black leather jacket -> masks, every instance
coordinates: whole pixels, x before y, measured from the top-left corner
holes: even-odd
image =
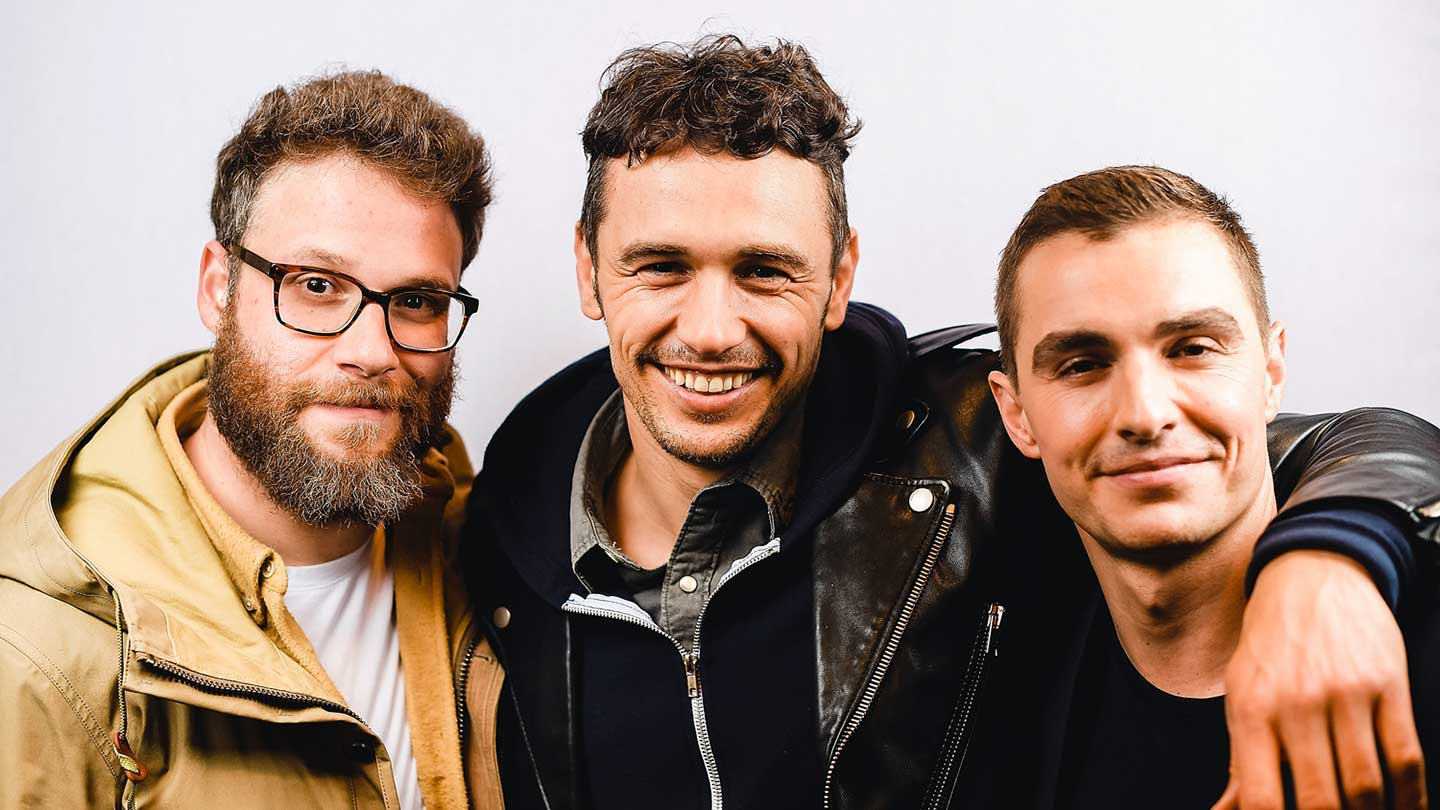
[[[881,311],[853,303],[846,326],[827,339],[809,399],[796,517],[786,539],[808,538],[815,737],[819,773],[794,775],[806,788],[805,806],[857,808],[947,807],[963,760],[990,663],[1003,639],[1002,573],[1020,571],[1015,554],[1037,566],[1074,564],[1080,550],[1072,525],[1053,501],[1039,467],[1016,453],[1001,425],[985,377],[997,364],[994,352],[957,346],[990,327],[955,327],[905,341],[898,323]],[[488,628],[507,671],[508,711],[502,711],[499,733],[508,807],[584,808],[591,792],[584,773],[576,618],[556,608],[578,586],[570,572],[564,510],[546,509],[526,493],[559,487],[565,497],[584,420],[615,387],[606,359],[598,353],[554,378],[519,406],[491,444],[471,504],[469,575],[485,616],[504,605],[513,617],[505,629]],[[1332,417],[1282,417],[1271,430],[1271,450],[1285,510],[1327,498],[1383,499],[1413,531],[1417,543],[1434,542],[1440,503],[1440,432],[1422,421],[1396,412],[1371,411]],[[750,806],[770,806],[762,791],[735,798]]]

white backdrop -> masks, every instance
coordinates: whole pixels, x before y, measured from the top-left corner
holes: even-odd
[[[606,64],[624,47],[721,31],[802,41],[866,124],[847,169],[852,221],[862,236],[857,298],[888,306],[914,331],[989,318],[994,262],[1012,226],[1043,185],[1106,164],[1153,162],[1188,173],[1231,198],[1258,239],[1275,315],[1289,324],[1291,372],[1287,409],[1312,411],[1382,403],[1440,422],[1440,344],[1434,318],[1440,294],[1440,5],[1433,0],[1166,3],[812,2],[334,3],[232,0],[223,4],[46,2],[8,4],[0,30],[0,297],[0,347],[6,394],[0,401],[0,489],[107,403],[130,380],[161,358],[209,343],[193,304],[201,246],[212,236],[207,211],[215,153],[264,90],[332,67],[379,68],[453,106],[484,133],[495,159],[498,195],[480,252],[465,281],[486,302],[461,344],[463,376],[453,417],[477,456],[500,419],[525,392],[571,359],[603,343],[603,330],[578,314],[569,247],[585,173],[578,134]]]

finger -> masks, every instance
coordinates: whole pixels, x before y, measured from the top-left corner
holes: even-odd
[[[1382,694],[1375,716],[1377,736],[1385,758],[1385,767],[1389,774],[1394,806],[1397,810],[1428,807],[1423,756],[1415,724],[1409,688],[1392,688]]]
[[[1291,769],[1294,785],[1296,807],[1300,810],[1340,810],[1340,803],[1329,723],[1322,703],[1315,702],[1281,718],[1279,729],[1282,749]]]
[[[1375,713],[1369,700],[1341,700],[1334,705],[1332,720],[1333,738],[1341,788],[1347,807],[1353,810],[1384,810],[1384,779],[1376,744]]]
[[[1232,773],[1225,789],[1220,798],[1212,806],[1211,810],[1240,810],[1239,793],[1239,785],[1233,774],[1233,765],[1232,768]]]
[[[1231,785],[1235,787],[1239,807],[1245,810],[1283,810],[1284,804],[1280,760],[1279,741],[1272,727],[1265,721],[1255,719],[1259,713],[1252,711],[1243,711],[1227,698],[1226,706],[1231,738]]]

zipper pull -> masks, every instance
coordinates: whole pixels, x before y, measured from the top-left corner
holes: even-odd
[[[992,603],[988,606],[987,615],[987,633],[986,644],[992,654],[998,658],[998,646],[993,641],[1000,628],[1005,611],[1004,606],[998,603]]]
[[[700,693],[700,689],[698,673],[698,661],[696,657],[688,653],[682,654],[686,678],[688,696],[693,699],[699,697]]]

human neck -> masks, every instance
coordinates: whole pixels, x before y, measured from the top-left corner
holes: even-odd
[[[604,521],[611,538],[625,555],[643,568],[654,569],[667,562],[697,494],[703,489],[733,474],[738,464],[724,469],[707,468],[680,460],[668,453],[647,430],[627,401],[624,406],[632,450],[620,464],[606,492]],[[767,444],[776,440],[776,432],[794,429],[800,420],[787,418],[764,440]]]
[[[258,480],[248,471],[219,432],[208,411],[199,427],[181,442],[185,453],[208,492],[228,515],[248,534],[274,549],[287,565],[313,565],[336,559],[356,550],[374,534],[374,526],[346,525],[338,527],[317,527],[304,523],[274,502]]]
[[[1088,533],[1080,531],[1122,646],[1133,666],[1154,686],[1177,697],[1202,698],[1224,695],[1224,670],[1238,643],[1245,604],[1244,576],[1256,541],[1276,511],[1272,485],[1267,475],[1263,491],[1255,506],[1219,535],[1201,545],[1200,551],[1175,564],[1153,565],[1112,556]]]

